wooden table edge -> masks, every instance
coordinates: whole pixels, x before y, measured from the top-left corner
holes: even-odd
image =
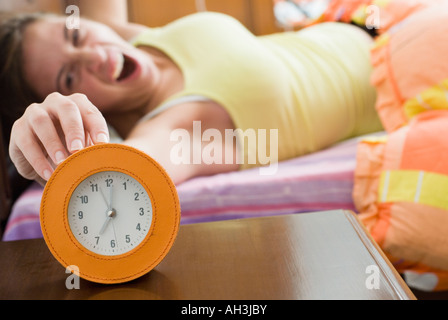
[[[349,210],[343,210],[346,217],[351,224],[368,251],[386,278],[389,285],[393,288],[399,299],[404,300],[417,300],[414,294],[400,275],[381,248],[373,238],[354,212]]]

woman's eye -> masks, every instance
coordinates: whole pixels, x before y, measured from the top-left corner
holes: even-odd
[[[79,43],[79,31],[78,29],[74,29],[72,33],[72,42],[75,47],[77,47]]]
[[[72,88],[74,76],[73,75],[70,71],[69,73],[67,73],[65,80],[65,85],[66,89],[71,90]]]

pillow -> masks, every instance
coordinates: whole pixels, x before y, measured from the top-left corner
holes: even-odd
[[[381,13],[381,21],[386,20],[389,25],[377,39],[374,47],[371,52],[373,68],[371,80],[378,92],[376,108],[386,131],[391,132],[407,124],[412,117],[423,111],[437,109],[448,109],[448,65],[445,61],[448,54],[448,23],[448,4],[442,0],[415,0],[411,1],[393,0],[384,9]],[[397,23],[393,24],[391,18],[399,18]],[[403,20],[399,21],[403,15]]]
[[[405,126],[381,138],[363,140],[358,146],[353,195],[354,202],[361,220],[399,272],[403,274],[410,287],[427,291],[448,290],[448,138],[448,110],[434,110],[418,114]]]

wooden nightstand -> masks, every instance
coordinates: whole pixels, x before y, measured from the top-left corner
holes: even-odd
[[[238,300],[242,299],[257,300],[344,299],[368,299],[407,300],[416,298],[378,247],[367,234],[353,213],[346,211],[330,211],[314,213],[227,221],[182,226],[178,237],[171,251],[158,267],[147,275],[127,284],[107,286],[81,280],[80,289],[68,290],[65,284],[68,275],[51,255],[42,239],[4,243],[0,243],[0,272],[3,276],[0,282],[0,299],[156,299],[179,300]]]

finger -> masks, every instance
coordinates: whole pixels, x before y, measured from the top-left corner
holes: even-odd
[[[19,173],[25,178],[31,180],[40,180],[38,177],[46,181],[50,178],[54,170],[42,148],[40,143],[31,131],[29,127],[25,126],[21,126],[20,131],[14,130],[14,127],[12,133],[20,132],[20,135],[17,134],[12,137],[10,145],[10,156]],[[15,124],[15,126],[20,126]]]
[[[52,161],[57,165],[59,164],[68,157],[65,147],[58,133],[54,123],[47,111],[36,105],[32,105],[27,109],[25,119],[27,119],[28,125],[31,131],[30,134],[34,134],[38,139]]]
[[[107,123],[104,117],[100,111],[91,103],[85,95],[81,94],[75,94],[70,97],[78,106],[80,111],[86,134],[91,140],[95,144],[108,143],[110,139],[109,134]]]
[[[57,99],[53,99],[48,101],[49,104],[51,104],[51,110],[56,113],[56,117],[58,122],[65,137],[65,141],[67,148],[70,153],[73,153],[82,149],[85,147],[85,134],[83,122],[79,107],[76,102],[69,98],[60,95]]]

